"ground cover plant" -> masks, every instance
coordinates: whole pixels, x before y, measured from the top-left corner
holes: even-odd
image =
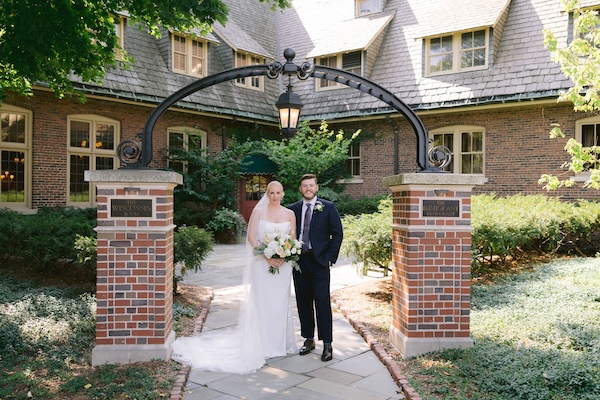
[[[181,364],[171,361],[155,361],[118,366],[110,365],[91,368],[91,353],[95,340],[95,299],[90,269],[65,266],[61,273],[49,274],[40,274],[38,269],[10,268],[5,263],[0,268],[0,399],[59,399],[63,400],[100,399],[153,399],[168,398]],[[179,284],[179,295],[175,297],[174,312],[174,328],[179,335],[191,335],[201,305],[208,293],[206,289]]]
[[[551,400],[600,399],[600,273],[600,258],[564,258],[522,269],[517,273],[502,274],[473,284],[472,297],[471,328],[474,347],[466,350],[451,350],[428,354],[405,361],[387,341],[391,322],[391,277],[336,291],[335,294],[354,320],[362,322],[393,357],[410,383],[425,400],[493,399],[498,400]]]

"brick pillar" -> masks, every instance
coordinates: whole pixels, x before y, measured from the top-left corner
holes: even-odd
[[[125,364],[156,359],[167,360],[170,356],[170,346],[176,337],[172,327],[173,280],[173,188],[182,182],[182,177],[179,173],[153,170],[122,170],[86,171],[86,180],[95,183],[97,190],[97,234],[98,238],[97,285],[96,345],[92,352],[92,365],[111,364]]]
[[[390,334],[391,341],[405,358],[409,358],[433,351],[452,348],[467,348],[473,345],[470,335],[471,230],[470,219],[472,187],[485,183],[483,176],[434,173],[412,173],[384,178],[384,184],[391,190],[393,198],[393,253],[392,258],[393,274],[393,318]]]

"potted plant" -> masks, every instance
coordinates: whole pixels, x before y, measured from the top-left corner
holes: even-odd
[[[236,243],[237,241],[238,235],[242,233],[246,226],[246,222],[241,214],[233,209],[223,208],[216,211],[205,227],[215,233],[215,240],[219,243]]]

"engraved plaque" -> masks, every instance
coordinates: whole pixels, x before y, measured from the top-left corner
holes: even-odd
[[[134,218],[153,217],[153,208],[152,199],[111,199],[110,210],[110,214],[112,218]]]
[[[460,200],[423,200],[422,209],[422,217],[458,218],[460,214]]]

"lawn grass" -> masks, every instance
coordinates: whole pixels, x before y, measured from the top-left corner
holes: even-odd
[[[391,302],[382,296],[389,290],[389,282],[380,281],[361,294],[356,290],[343,289],[335,293],[358,321],[363,322],[380,342],[384,343],[413,388],[426,400],[463,400],[470,399],[519,400],[563,400],[600,399],[600,258],[575,258],[558,260],[534,266],[514,274],[498,276],[491,282],[472,284],[471,333],[475,345],[470,349],[435,352],[405,361],[386,341],[391,319],[384,316],[391,314]],[[378,310],[370,303],[384,300],[390,314]]]
[[[95,297],[89,287],[76,288],[45,286],[40,276],[33,280],[24,281],[13,277],[11,273],[0,268],[0,399],[59,399],[63,400],[86,399],[155,399],[168,398],[181,365],[173,361],[153,361],[124,365],[108,365],[91,367],[91,354],[95,341]],[[182,299],[177,296],[174,308],[174,323],[177,331],[189,330],[199,310],[199,304],[183,304]],[[184,290],[190,289],[182,285]]]

